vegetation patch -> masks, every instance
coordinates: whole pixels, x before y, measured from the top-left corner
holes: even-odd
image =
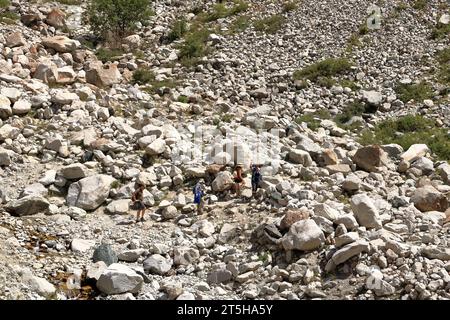
[[[182,19],[176,20],[173,24],[170,31],[168,35],[168,39],[171,43],[172,42],[181,38],[184,36],[188,29],[186,20],[184,18]]]
[[[248,4],[241,0],[234,0],[232,7],[227,7],[224,3],[219,3],[213,6],[212,12],[203,13],[205,12],[198,13],[198,17],[201,21],[206,22],[210,22],[229,17],[238,14],[247,10],[248,8]]]
[[[409,101],[413,100],[417,102],[421,102],[426,99],[431,99],[433,96],[433,91],[431,85],[423,81],[417,84],[406,84],[398,83],[395,88],[395,92],[396,92],[399,99],[405,103],[409,102]]]
[[[364,130],[361,135],[359,142],[364,145],[375,144],[388,144],[395,143],[401,145],[406,151],[412,144],[426,144],[440,160],[450,160],[450,138],[448,130],[449,129],[438,127],[435,121],[418,115],[408,115],[400,118],[383,121],[378,124],[373,131],[368,130]]]
[[[9,6],[10,5],[10,1],[8,0],[0,0],[0,8],[5,8]]]
[[[297,3],[293,1],[289,1],[284,3],[282,8],[282,12],[285,13],[295,10],[298,8],[298,4]]]
[[[349,72],[351,69],[352,65],[347,59],[343,58],[329,58],[324,60],[310,65],[300,70],[295,71],[293,75],[295,80],[303,80],[307,79],[320,85],[324,86],[329,87],[335,84],[337,82],[331,77],[333,77]]]
[[[20,19],[19,15],[16,14],[12,12],[6,12],[4,13],[0,13],[0,23],[9,24],[14,24]]]
[[[140,69],[139,69],[133,72],[132,81],[133,85],[134,84],[144,85],[149,83],[155,81],[155,75],[151,70],[144,68]]]
[[[431,35],[431,39],[435,40],[442,39],[446,37],[450,36],[450,24],[445,25],[445,24],[438,23],[436,27],[432,30]]]
[[[229,29],[231,34],[232,33],[233,34],[241,32],[248,28],[250,25],[250,18],[247,16],[245,15],[237,17],[232,23],[231,22]]]
[[[195,65],[199,62],[200,58],[204,56],[208,53],[208,48],[206,44],[208,38],[211,33],[210,30],[202,26],[194,25],[185,36],[185,41],[178,46],[179,52],[178,58],[184,66],[189,67]]]
[[[351,103],[350,103],[344,108],[342,112],[337,115],[333,120],[341,127],[351,130],[354,126],[347,123],[355,116],[362,116],[363,114],[376,112],[376,107],[364,103],[360,101],[356,101]]]
[[[327,119],[331,119],[331,115],[327,109],[321,109],[312,113],[308,113],[298,117],[294,121],[299,124],[303,123],[307,123],[308,127],[309,128],[314,131],[316,131],[320,126],[321,120]]]
[[[284,17],[280,15],[272,15],[272,16],[258,20],[254,23],[254,26],[255,30],[266,33],[273,34],[280,30],[283,25],[285,21]]]
[[[103,48],[99,48],[95,53],[98,59],[105,63],[109,61],[114,61],[119,59],[124,53],[121,49],[115,49]]]
[[[417,10],[422,10],[426,8],[427,4],[427,0],[417,0],[413,3],[412,7]]]
[[[48,0],[45,2],[50,2],[55,1],[61,4],[66,5],[81,5],[83,1],[81,0]]]

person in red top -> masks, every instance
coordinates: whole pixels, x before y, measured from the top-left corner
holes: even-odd
[[[240,190],[242,185],[244,185],[244,181],[242,175],[243,170],[242,166],[238,164],[239,165],[236,165],[234,170],[236,173],[236,175],[234,177],[235,189],[237,196],[240,196],[241,192]]]
[[[132,200],[134,205],[137,210],[137,213],[136,222],[143,222],[144,220],[144,216],[146,208],[146,207],[143,200],[143,193],[145,189],[145,185],[139,183],[135,191],[132,196]]]

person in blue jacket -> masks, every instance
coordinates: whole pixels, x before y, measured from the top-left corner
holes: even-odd
[[[203,204],[203,198],[204,194],[202,180],[201,180],[197,182],[193,189],[194,199],[194,203],[197,204],[197,212],[200,216],[202,214]]]

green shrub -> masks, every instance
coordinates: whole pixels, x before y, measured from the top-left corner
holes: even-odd
[[[328,87],[333,86],[336,82],[331,78],[344,73],[350,70],[352,65],[347,59],[343,58],[329,58],[322,61],[315,63],[304,68],[300,70],[295,71],[293,75],[295,80],[307,79],[321,85]]]
[[[229,28],[231,33],[238,33],[243,31],[249,27],[250,25],[249,17],[247,16],[240,16],[232,22]]]
[[[87,21],[88,21],[93,32],[98,36],[108,39],[108,34],[111,33],[114,38],[120,40],[134,32],[137,27],[137,23],[141,23],[144,24],[152,14],[152,11],[150,7],[150,0],[90,0],[86,13]]]
[[[295,119],[295,122],[299,124],[303,123],[307,123],[308,127],[309,128],[314,131],[316,131],[320,126],[320,122],[325,119],[329,119],[332,117],[327,109],[321,109],[313,113],[311,113],[305,114]]]
[[[10,1],[8,0],[0,0],[0,8],[8,8],[6,7],[10,6]]]
[[[185,19],[179,19],[174,22],[168,35],[168,39],[171,43],[172,42],[181,38],[182,38],[187,31],[187,24]]]
[[[353,90],[354,91],[358,90],[359,88],[355,82],[351,80],[343,79],[344,80],[340,80],[339,83],[343,88],[347,87]]]
[[[178,56],[183,65],[189,67],[196,64],[200,58],[206,55],[208,51],[206,44],[206,42],[210,34],[210,30],[203,27],[193,26],[186,35],[183,43],[178,46],[179,52]]]
[[[155,75],[151,70],[144,68],[140,69],[138,69],[133,72],[132,81],[130,81],[134,84],[144,85],[149,83],[155,81]]]
[[[0,13],[0,23],[9,24],[15,24],[20,18],[18,15],[12,12],[7,12],[3,13]]]
[[[114,61],[118,59],[125,53],[122,50],[118,49],[113,49],[103,48],[99,48],[95,53],[98,59],[105,63],[109,61]]]
[[[255,30],[268,33],[273,34],[280,30],[285,21],[284,17],[280,15],[272,15],[272,16],[265,18],[259,20],[254,23],[254,26]]]
[[[365,23],[361,25],[358,30],[359,35],[367,35],[365,34],[369,33],[369,29],[367,25],[367,23]]]
[[[159,89],[166,88],[174,88],[176,87],[178,83],[172,79],[168,79],[159,81],[154,80],[147,83],[148,86],[143,89],[145,91],[152,94],[158,93]]]
[[[360,143],[365,145],[377,143],[380,144],[386,144],[395,143],[401,145],[406,151],[412,144],[425,143],[440,160],[450,160],[450,137],[447,129],[438,127],[435,121],[418,115],[409,115],[396,119],[383,121],[377,125],[373,131],[368,130],[364,130],[360,137]]]
[[[357,116],[361,116],[365,113],[372,113],[376,112],[376,108],[374,107],[359,101],[354,101],[356,102],[349,103],[334,119],[334,120],[339,126],[343,127],[347,126],[345,125],[350,121],[352,117]]]
[[[398,83],[395,90],[400,100],[406,103],[412,100],[418,102],[422,102],[423,100],[432,98],[433,94],[431,85],[425,82],[423,82],[416,84],[406,84]]]
[[[450,47],[447,48],[442,50],[438,52],[437,57],[438,62],[441,64],[450,63]]]
[[[431,39],[436,40],[444,38],[450,35],[450,24],[446,25],[438,23],[438,24],[432,31],[431,35]]]
[[[297,3],[296,3],[292,1],[288,2],[285,2],[283,5],[282,12],[285,13],[292,11],[297,9],[298,6]]]
[[[54,0],[55,1],[61,4],[68,5],[78,5],[82,4],[82,0]],[[49,0],[46,2],[50,2],[53,1],[53,0]]]

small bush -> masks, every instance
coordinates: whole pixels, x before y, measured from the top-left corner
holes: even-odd
[[[133,72],[132,83],[135,84],[143,85],[155,81],[155,77],[154,73],[150,70],[143,68],[141,69],[139,69]]]
[[[183,37],[187,31],[187,24],[185,19],[179,19],[174,22],[168,35],[168,39],[171,43],[172,42],[179,39]]]
[[[359,35],[367,35],[365,34],[369,33],[369,29],[367,25],[367,23],[365,23],[361,25],[358,30]]]
[[[255,30],[268,33],[273,34],[280,30],[285,21],[284,17],[280,15],[274,15],[269,17],[261,19],[255,22],[254,25]]]
[[[297,3],[296,3],[292,1],[290,2],[285,2],[283,5],[282,12],[285,13],[292,11],[297,9],[298,7]]]
[[[344,108],[342,112],[337,115],[334,120],[339,126],[343,127],[355,116],[361,116],[365,113],[372,113],[376,112],[376,108],[359,101],[355,101],[355,102],[350,103]]]
[[[437,57],[438,62],[441,64],[450,63],[450,47],[447,48],[442,50],[438,52]]]
[[[331,78],[343,73],[348,72],[351,68],[351,63],[347,59],[343,58],[333,59],[334,58],[329,58],[322,61],[313,64],[300,70],[295,71],[293,75],[295,80],[307,79],[316,83],[322,85],[329,87],[337,83]]]
[[[437,78],[439,82],[446,85],[450,85],[450,47],[449,47],[437,53],[437,61],[438,61],[440,65],[438,69],[438,71]],[[449,89],[446,90],[449,91]]]
[[[295,122],[299,124],[303,123],[307,123],[308,127],[309,128],[314,131],[316,131],[320,126],[320,121],[326,119],[330,119],[331,117],[329,111],[325,109],[321,109],[313,113],[311,113],[305,114],[295,119]]]
[[[125,37],[133,33],[136,30],[138,22],[144,24],[153,13],[150,7],[150,0],[91,0],[86,11],[86,18],[92,30],[96,35],[104,38],[110,40],[114,39],[119,41]],[[107,36],[112,34],[112,37]]]
[[[433,95],[432,88],[428,83],[422,82],[417,84],[403,84],[399,83],[395,88],[395,90],[400,100],[406,103],[412,100],[418,102],[422,102],[423,100],[432,98]]]
[[[206,44],[206,42],[211,32],[207,29],[202,27],[193,27],[185,37],[185,41],[179,47],[179,58],[183,65],[189,67],[196,64],[200,58],[206,55],[208,51]]]
[[[233,119],[233,115],[228,113],[226,114],[224,114],[221,119],[222,121],[227,123],[231,123],[232,119]]]
[[[98,59],[105,63],[109,61],[114,61],[124,54],[124,53],[122,50],[118,49],[112,49],[104,48],[100,48],[95,53]]]
[[[358,90],[359,88],[355,82],[351,80],[344,79],[344,80],[339,81],[339,83],[343,88],[347,87],[354,91]]]
[[[82,4],[82,0],[54,0],[57,2],[61,4],[68,5],[78,5]],[[53,0],[49,0],[46,2],[50,2]]]
[[[168,79],[159,81],[154,80],[147,83],[148,85],[147,87],[143,89],[145,91],[152,94],[158,93],[159,90],[163,88],[174,88],[177,86],[177,82],[172,79]]]
[[[393,120],[387,120],[378,124],[373,131],[367,130],[363,131],[360,138],[360,143],[365,145],[377,143],[387,144],[394,143],[401,145],[406,150],[413,144],[422,143],[427,144],[430,149],[436,154],[440,160],[450,160],[450,139],[448,129],[437,127],[435,121],[418,115],[409,115]]]

